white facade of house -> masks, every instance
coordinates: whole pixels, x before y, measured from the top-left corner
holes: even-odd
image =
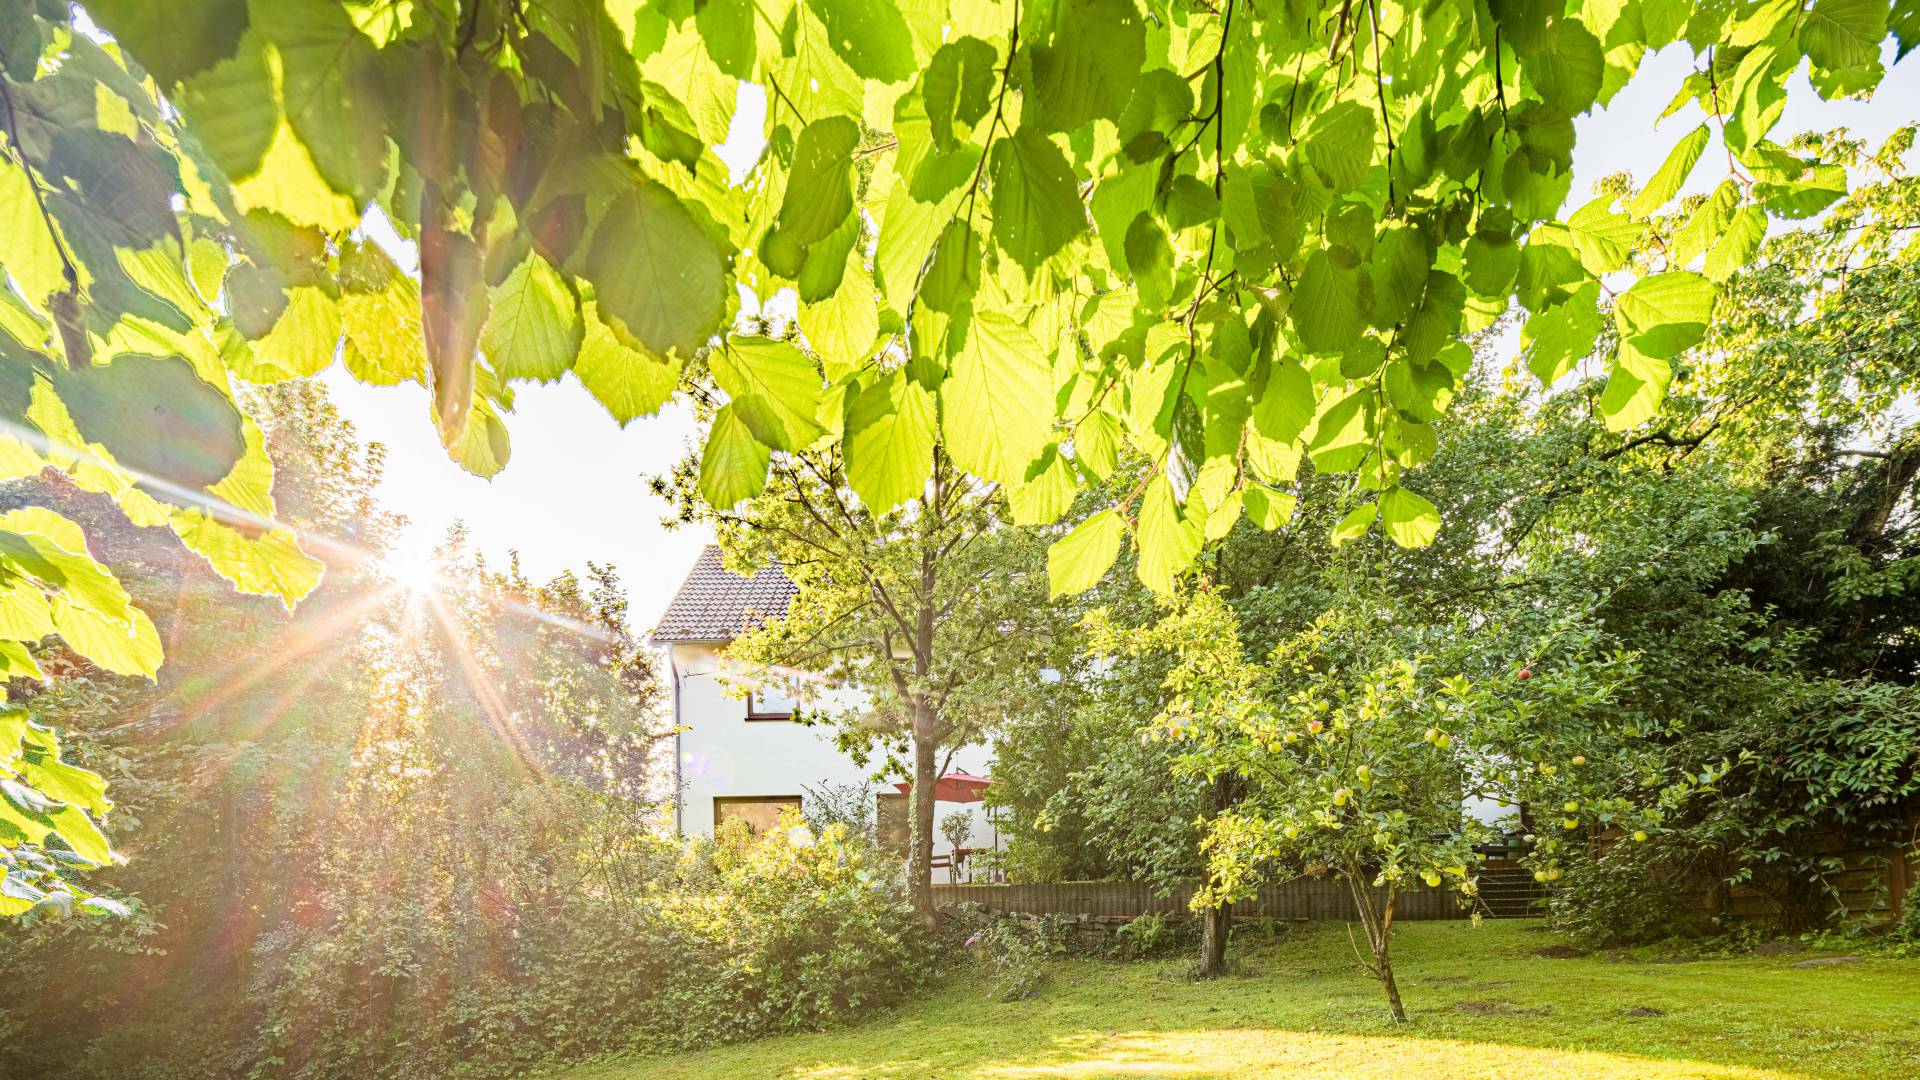
[[[780,800],[806,801],[809,791],[828,785],[869,785],[876,794],[894,794],[895,776],[877,782],[870,768],[862,768],[835,746],[832,727],[794,722],[784,695],[759,691],[719,655],[726,641],[710,632],[724,621],[714,611],[726,602],[725,580],[719,580],[705,553],[655,633],[654,641],[667,652],[676,735],[675,829],[679,835],[711,835],[719,819],[728,815],[765,818],[778,812]],[[996,849],[998,839],[981,803],[936,803],[935,856],[951,856],[951,846],[938,829],[939,820],[960,809],[974,818],[965,848]],[[949,768],[989,777],[992,750],[980,745],[956,752]],[[806,708],[836,710],[859,707],[863,697],[853,690],[833,690]],[[691,622],[675,613],[703,573],[700,616]],[[689,640],[688,625],[708,628],[705,639]],[[947,870],[935,869],[935,882],[947,880]]]

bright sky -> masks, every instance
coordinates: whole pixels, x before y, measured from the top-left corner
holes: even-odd
[[[380,389],[357,384],[337,366],[324,376],[343,413],[357,425],[363,438],[385,444],[390,454],[381,499],[411,519],[408,546],[428,547],[457,519],[467,522],[477,548],[501,562],[509,549],[518,550],[530,574],[541,579],[592,560],[614,563],[629,589],[635,626],[644,631],[656,620],[709,534],[701,529],[665,530],[660,523],[669,508],[646,492],[643,475],[666,470],[697,437],[690,411],[677,404],[621,430],[575,380],[516,386],[516,410],[506,418],[513,452],[507,468],[491,482],[467,474],[447,458],[434,433],[425,390],[416,385]],[[1579,120],[1571,204],[1583,203],[1599,178],[1625,169],[1641,179],[1651,175],[1673,143],[1702,119],[1693,107],[1667,119],[1650,135],[1645,121],[1663,109],[1691,60],[1678,48],[1647,59],[1638,77],[1603,111]],[[1888,75],[1873,102],[1821,102],[1802,79],[1794,89],[1776,136],[1845,124],[1874,146],[1899,124],[1920,118],[1920,59],[1895,65],[1887,48]],[[758,87],[745,87],[723,158],[739,177],[759,154],[765,99]],[[1710,146],[1688,191],[1705,191],[1720,179],[1716,146]]]

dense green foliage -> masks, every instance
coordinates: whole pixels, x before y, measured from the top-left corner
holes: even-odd
[[[686,844],[664,836],[662,685],[626,625],[623,588],[603,567],[538,584],[449,546],[433,583],[384,581],[378,562],[343,560],[297,614],[238,595],[150,531],[128,530],[98,496],[40,483],[7,487],[3,498],[51,505],[84,524],[142,602],[153,603],[172,653],[170,677],[160,686],[89,669],[48,648],[37,657],[61,676],[31,689],[31,706],[64,726],[82,763],[123,780],[108,836],[141,857],[94,878],[134,911],[115,923],[71,919],[45,904],[5,929],[0,1073],[152,1077],[514,1076],[539,1063],[622,1048],[681,1048],[834,1022],[910,992],[924,972],[925,944],[892,866],[843,830]],[[263,390],[251,410],[267,419],[283,511],[301,527],[379,548],[395,520],[370,499],[380,465],[309,383]]]
[[[1447,523],[1425,550],[1392,552],[1370,542],[1330,550],[1309,538],[1347,514],[1355,495],[1335,477],[1303,477],[1292,523],[1270,535],[1242,526],[1204,560],[1212,585],[1162,618],[1142,596],[1110,582],[1093,595],[1111,641],[1167,649],[1185,659],[1171,671],[1151,653],[1124,655],[1073,702],[1019,723],[993,798],[1014,811],[1007,822],[1016,865],[1040,871],[1133,877],[1168,864],[1190,881],[1224,869],[1251,877],[1213,881],[1215,892],[1355,853],[1361,877],[1391,880],[1448,864],[1407,865],[1404,828],[1332,835],[1339,843],[1312,848],[1316,825],[1362,807],[1375,789],[1354,771],[1406,781],[1443,762],[1424,835],[1463,845],[1476,827],[1460,820],[1459,796],[1491,796],[1514,810],[1509,826],[1541,878],[1555,885],[1554,917],[1586,938],[1631,940],[1726,927],[1731,891],[1758,893],[1777,914],[1768,930],[1799,930],[1874,903],[1858,890],[1894,847],[1912,848],[1911,811],[1920,786],[1920,698],[1915,689],[1916,428],[1904,400],[1920,386],[1920,358],[1906,329],[1919,296],[1910,232],[1920,191],[1900,166],[1912,136],[1903,129],[1876,153],[1834,134],[1799,144],[1871,178],[1814,229],[1780,235],[1726,285],[1744,301],[1690,357],[1659,425],[1613,434],[1595,414],[1596,379],[1571,380],[1543,394],[1515,378],[1489,338],[1421,476]],[[1345,719],[1359,740],[1330,764],[1297,760]],[[1244,779],[1233,807],[1208,808],[1200,779],[1226,774]],[[1184,807],[1115,829],[1109,822],[1165,792]],[[1629,257],[1668,244],[1669,218],[1629,245]],[[1164,857],[1197,850],[1211,848],[1211,868]],[[1501,776],[1501,765],[1539,765],[1534,777]],[[1430,721],[1412,708],[1432,694]]]
[[[1720,282],[1749,262],[1773,217],[1806,218],[1839,199],[1849,180],[1837,163],[1769,140],[1797,70],[1826,98],[1868,93],[1882,78],[1882,44],[1914,45],[1920,11],[1911,0],[1574,4],[1265,0],[1189,5],[1110,0],[932,3],[419,3],[9,0],[0,50],[0,245],[9,286],[0,292],[0,470],[12,477],[54,466],[146,526],[164,524],[240,589],[298,600],[321,569],[277,518],[256,424],[234,403],[233,383],[293,379],[341,362],[368,383],[425,382],[448,451],[482,475],[504,465],[513,382],[577,376],[620,422],[656,411],[682,381],[724,393],[703,451],[702,492],[723,507],[762,491],[775,458],[827,442],[843,450],[851,492],[881,513],[924,488],[939,451],[970,476],[1008,488],[1026,520],[1052,522],[1125,452],[1149,459],[1134,488],[1055,546],[1054,588],[1082,589],[1104,574],[1130,531],[1142,580],[1162,592],[1243,514],[1279,526],[1302,457],[1372,493],[1340,518],[1337,540],[1378,526],[1403,547],[1428,543],[1440,523],[1432,501],[1401,482],[1434,453],[1434,430],[1471,358],[1458,338],[1521,306],[1529,369],[1550,383],[1592,354],[1611,372],[1594,406],[1619,430],[1654,417],[1684,354],[1708,334]],[[109,669],[152,675],[160,642],[69,526],[33,512],[7,526],[8,642],[59,636]],[[1615,97],[1650,50],[1673,46],[1695,59],[1674,100],[1705,114],[1643,186],[1568,203],[1576,117]],[[87,815],[106,806],[95,782],[62,771],[50,736],[10,723],[8,835],[15,849],[108,860]],[[1718,142],[1726,177],[1653,257],[1629,258],[1631,239],[1670,204]],[[717,154],[745,84],[763,88],[768,103],[752,166],[731,171]],[[770,338],[735,318],[791,291],[799,337]],[[418,281],[372,236],[389,230],[418,249]]]

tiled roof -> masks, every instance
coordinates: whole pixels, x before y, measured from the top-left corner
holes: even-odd
[[[742,577],[725,569],[718,546],[709,545],[702,551],[651,635],[653,642],[665,644],[684,641],[728,641],[756,627],[766,618],[783,616],[796,588],[775,561],[749,577]]]

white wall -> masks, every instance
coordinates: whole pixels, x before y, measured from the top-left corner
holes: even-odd
[[[677,827],[685,835],[710,835],[714,826],[715,797],[804,795],[807,787],[868,782],[871,774],[834,746],[832,728],[784,721],[748,720],[746,699],[728,695],[729,677],[710,644],[680,643],[671,646],[670,659],[677,688],[676,722],[688,729],[677,736],[681,791]],[[967,847],[993,848],[994,836],[981,804],[936,803],[935,854],[950,854],[950,847],[937,831],[938,819],[956,809],[969,810],[975,819]],[[951,767],[979,775],[989,775],[991,748],[976,745],[956,753]],[[859,696],[847,690],[828,694],[827,706],[858,704]],[[944,871],[936,871],[936,880],[944,880]]]

